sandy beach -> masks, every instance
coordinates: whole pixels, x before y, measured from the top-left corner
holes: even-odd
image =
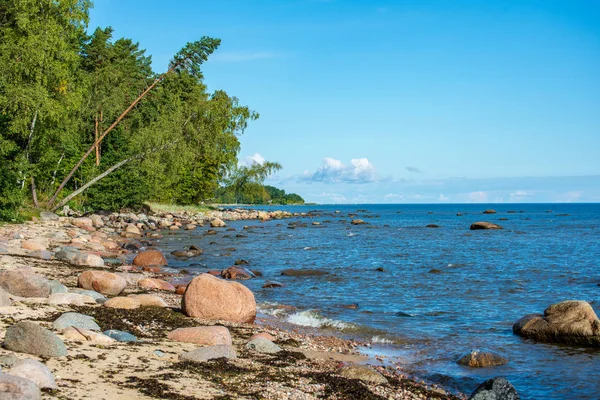
[[[5,271],[21,270],[60,282],[70,293],[78,284],[78,277],[86,270],[99,270],[122,274],[129,282],[120,296],[148,293],[163,299],[167,307],[112,308],[99,304],[54,304],[47,298],[23,297],[9,294],[11,304],[0,308],[0,337],[2,341],[8,328],[22,321],[31,321],[52,331],[54,321],[64,313],[74,312],[92,316],[103,332],[110,329],[129,332],[137,337],[137,342],[100,342],[84,335],[79,339],[54,330],[65,344],[69,354],[62,357],[39,357],[2,348],[0,352],[4,372],[10,372],[10,365],[17,359],[36,359],[45,364],[55,378],[56,389],[42,389],[43,399],[225,399],[229,398],[252,399],[453,399],[462,398],[405,377],[401,371],[368,358],[358,351],[360,343],[329,336],[308,334],[274,325],[261,316],[252,324],[198,319],[185,316],[181,309],[181,295],[168,291],[141,287],[135,284],[145,277],[176,281],[189,280],[190,276],[167,273],[154,268],[135,268],[128,263],[136,255],[125,249],[128,244],[159,236],[160,229],[176,229],[201,225],[214,219],[217,215],[204,215],[199,217],[166,215],[159,218],[154,230],[140,222],[127,223],[125,218],[96,217],[90,226],[65,217],[51,217],[19,225],[5,225],[0,228],[0,268]],[[224,326],[229,330],[237,358],[219,358],[203,362],[181,361],[180,354],[202,347],[197,344],[169,340],[166,335],[179,327]],[[92,267],[58,260],[56,250],[74,245],[82,253],[102,256],[105,260],[122,260],[118,263]],[[258,333],[267,333],[281,350],[276,353],[262,353],[249,349],[246,345],[251,337]],[[283,214],[233,213],[218,213],[219,218],[285,218]],[[343,371],[354,364],[368,370],[362,379],[345,378]],[[124,233],[131,224],[142,228],[139,235]]]

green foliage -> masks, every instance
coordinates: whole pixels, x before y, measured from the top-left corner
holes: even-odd
[[[268,193],[270,198],[269,201],[270,204],[280,204],[284,205],[289,204],[304,204],[305,202],[303,198],[297,194],[293,193],[286,194],[285,190],[276,188],[276,187],[266,185],[265,188]]]
[[[96,28],[91,35],[86,33],[91,0],[0,0],[0,166],[0,221],[18,218],[19,210],[28,209],[34,180],[38,198],[49,199],[81,157],[146,89],[157,83],[150,93],[128,113],[98,145],[67,183],[61,198],[93,184],[71,203],[71,207],[111,210],[139,206],[148,201],[194,205],[221,196],[234,202],[245,201],[255,203],[272,201],[272,197],[262,184],[268,175],[282,167],[271,162],[238,168],[239,138],[249,123],[260,116],[221,89],[209,94],[203,81],[201,66],[220,45],[220,40],[208,37],[187,44],[173,56],[168,73],[159,76],[151,68],[151,59],[138,43],[126,38],[113,39],[113,28]],[[112,172],[98,180],[106,170]]]

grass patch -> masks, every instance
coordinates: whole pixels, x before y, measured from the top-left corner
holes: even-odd
[[[214,210],[216,208],[211,205],[187,205],[185,206],[173,204],[166,204],[150,202],[144,203],[150,208],[152,212],[157,213],[181,213],[185,212],[190,213],[203,213]]]

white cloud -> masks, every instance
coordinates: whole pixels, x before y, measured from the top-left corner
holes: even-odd
[[[450,198],[449,197],[444,195],[445,194],[440,194],[438,198],[438,202],[449,202],[450,200]]]
[[[467,198],[469,199],[469,202],[478,203],[483,203],[488,201],[489,196],[487,192],[481,191],[475,191],[477,192],[472,192],[467,194]]]
[[[362,158],[352,159],[349,165],[342,163],[342,161],[327,157],[323,159],[323,164],[316,172],[312,173],[305,171],[301,179],[305,181],[331,183],[363,183],[374,182],[376,179],[376,169],[367,158]]]
[[[244,158],[244,164],[247,166],[252,166],[250,165],[257,164],[262,165],[266,161],[264,157],[259,153],[255,153],[251,156],[248,156]]]

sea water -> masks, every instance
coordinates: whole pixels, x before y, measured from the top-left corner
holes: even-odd
[[[388,355],[387,362],[400,365],[402,370],[431,382],[468,394],[483,380],[496,376],[506,376],[524,399],[600,399],[600,350],[573,346],[537,343],[512,334],[512,325],[525,314],[540,313],[550,304],[572,299],[589,301],[596,312],[600,311],[600,204],[480,204],[476,205],[336,205],[279,207],[294,212],[310,213],[310,217],[267,221],[234,221],[215,235],[205,235],[209,227],[167,235],[159,245],[167,252],[192,244],[198,245],[206,251],[201,257],[185,260],[169,259],[170,268],[199,272],[230,267],[238,259],[248,260],[248,268],[260,271],[264,276],[242,282],[254,291],[260,311],[290,323],[369,341],[373,345],[365,353]],[[473,348],[486,348],[504,355],[511,361],[504,366],[481,369],[469,368],[455,364],[461,354]],[[328,275],[297,277],[281,276],[281,270],[306,268],[327,271]],[[500,224],[505,229],[494,231],[469,231],[470,225],[478,220]],[[266,280],[276,280],[286,286],[278,288],[261,288]],[[351,219],[365,220],[365,225],[351,225]],[[481,211],[493,207],[498,213],[485,215]],[[295,309],[283,308],[279,305],[292,305]]]

